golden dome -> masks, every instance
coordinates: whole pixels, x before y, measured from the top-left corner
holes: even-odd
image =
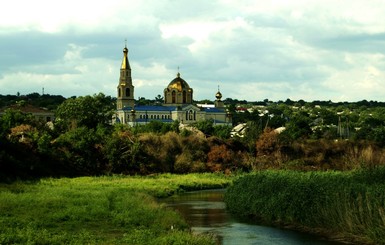
[[[185,80],[180,77],[180,73],[178,71],[177,76],[177,77],[170,82],[167,88],[170,90],[176,89],[179,92],[181,92],[186,89],[187,90],[191,89],[190,88],[188,84]]]
[[[218,91],[215,96],[216,98],[216,99],[220,100],[222,98],[222,94]]]

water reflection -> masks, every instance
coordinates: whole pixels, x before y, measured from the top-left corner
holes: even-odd
[[[277,245],[303,245],[307,244],[322,245],[337,245],[342,243],[325,241],[320,238],[308,234],[270,227],[243,222],[236,219],[226,212],[225,205],[223,201],[223,195],[225,190],[209,190],[203,191],[190,192],[168,198],[163,200],[168,206],[172,207],[181,213],[181,214],[189,224],[193,232],[200,233],[211,233],[216,235],[221,244],[246,244]]]

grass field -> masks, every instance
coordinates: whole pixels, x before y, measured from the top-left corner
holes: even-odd
[[[215,174],[200,174],[178,175],[165,174],[145,177],[114,176],[49,179],[44,179],[34,182],[17,182],[10,184],[0,184],[0,244],[216,244],[211,237],[200,235],[193,235],[185,221],[175,212],[164,207],[157,202],[155,198],[168,196],[180,191],[215,188],[222,188],[228,185],[232,179],[223,175]]]

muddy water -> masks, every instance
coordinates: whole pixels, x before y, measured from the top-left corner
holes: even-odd
[[[342,243],[331,242],[315,236],[298,232],[255,224],[248,222],[240,221],[233,217],[226,211],[223,199],[224,190],[210,190],[204,191],[189,192],[162,200],[166,205],[179,211],[190,225],[193,232],[200,233],[209,233],[213,234],[217,237],[221,244],[245,244],[276,245],[338,245]]]

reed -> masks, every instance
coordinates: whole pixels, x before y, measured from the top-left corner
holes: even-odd
[[[379,244],[385,244],[385,218],[384,213],[385,197],[383,180],[385,176],[385,168],[378,168],[347,172],[337,172],[333,171],[325,172],[268,171],[263,171],[248,175],[235,181],[228,189],[225,196],[225,201],[230,211],[241,216],[250,216],[257,217],[265,222],[289,224],[300,227],[321,228],[332,233],[338,233],[348,237],[359,237],[363,240]]]

